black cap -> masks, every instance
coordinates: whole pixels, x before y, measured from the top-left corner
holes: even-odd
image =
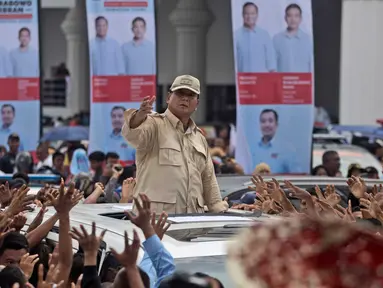
[[[369,166],[364,169],[365,173],[370,174],[379,174],[378,170],[374,167],[373,166]]]
[[[16,133],[11,133],[8,137],[8,141],[12,140],[16,140],[20,141],[20,138],[18,134]]]

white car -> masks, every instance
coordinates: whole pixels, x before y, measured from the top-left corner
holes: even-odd
[[[171,226],[164,237],[162,241],[164,245],[174,258],[177,270],[191,272],[203,272],[219,279],[223,283],[225,287],[233,287],[226,271],[226,247],[232,236],[236,235],[240,230],[258,222],[271,221],[279,218],[274,216],[264,215],[257,217],[250,212],[236,211],[236,214],[232,213],[223,214],[181,215],[173,217],[169,216],[168,221],[172,222]],[[92,221],[95,221],[98,234],[104,229],[108,230],[104,238],[104,243],[101,245],[102,249],[102,253],[99,272],[102,273],[102,264],[111,247],[115,248],[120,253],[124,247],[124,243],[123,239],[125,229],[130,237],[132,236],[132,229],[135,228],[139,234],[141,241],[145,238],[139,228],[135,227],[124,215],[123,210],[131,208],[125,204],[80,204],[73,208],[70,214],[71,226],[77,228],[82,224],[90,233]],[[58,241],[58,221],[47,237],[57,243]],[[27,228],[38,212],[38,208],[33,212],[27,213],[28,222],[26,226],[23,230]],[[55,213],[54,208],[50,208],[46,214],[44,221]],[[78,245],[77,241],[72,240],[73,251],[77,251]],[[142,249],[139,255],[139,262],[143,255]],[[110,255],[107,257],[114,257]]]

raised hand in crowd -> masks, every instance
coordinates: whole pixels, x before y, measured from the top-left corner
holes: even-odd
[[[157,221],[156,220],[156,215],[153,211],[151,218],[151,224],[160,240],[162,240],[162,239],[164,235],[171,225],[172,224],[167,222],[168,216],[169,215],[165,212],[162,212],[159,217]]]
[[[111,252],[119,263],[123,266],[125,270],[120,271],[119,273],[125,273],[125,277],[129,280],[129,287],[144,288],[144,285],[140,275],[139,270],[136,264],[137,259],[140,246],[140,241],[137,232],[133,229],[133,237],[132,244],[129,244],[128,232],[127,234],[126,230],[124,234],[124,239],[125,245],[124,249],[121,253],[117,253],[115,249],[111,248]],[[120,276],[118,275],[115,277],[117,278]]]
[[[21,212],[20,213],[14,216],[11,225],[10,223],[10,228],[14,228],[14,230],[20,232],[22,228],[23,228],[27,221],[27,217]]]
[[[2,208],[5,208],[10,202],[12,198],[12,193],[9,187],[9,185],[8,181],[4,184],[6,185],[0,185],[0,203]]]
[[[124,180],[122,185],[121,198],[119,202],[120,203],[130,203],[133,199],[134,189],[136,185],[136,179],[131,177]]]
[[[33,201],[26,198],[27,194],[30,189],[25,185],[24,184],[21,188],[16,191],[9,205],[6,210],[6,213],[8,216],[13,218],[13,216],[19,214],[17,213],[23,212],[29,210],[29,205],[33,204]]]
[[[28,253],[21,257],[20,264],[20,268],[23,272],[27,280],[31,277],[32,273],[33,273],[34,267],[39,260],[39,258],[37,254],[35,255],[31,255]]]
[[[84,204],[92,204],[97,203],[97,199],[102,195],[104,194],[104,185],[100,182],[96,182],[98,183],[95,183],[93,192],[85,199]]]
[[[64,288],[65,284],[63,280],[56,282],[59,277],[60,273],[60,271],[59,267],[54,265],[50,265],[49,269],[46,275],[45,280],[44,278],[44,268],[43,264],[39,264],[38,275],[38,283],[37,288]]]
[[[91,235],[87,232],[83,225],[80,225],[80,230],[74,227],[70,233],[73,239],[79,242],[79,246],[84,250],[84,266],[97,266],[97,258],[98,250],[105,234],[107,230],[102,231],[98,237],[96,234],[96,226],[95,222],[92,222],[92,228]]]
[[[347,183],[352,194],[358,199],[362,198],[367,189],[364,181],[362,178],[354,176],[350,176],[352,177],[348,179]]]
[[[376,219],[380,221],[383,225],[383,211],[379,205],[378,200],[377,202],[376,198],[377,197],[372,194],[370,194],[364,193],[364,198],[361,198],[360,201],[361,206],[365,207],[366,208],[361,208],[361,211],[371,215],[371,217]]]
[[[139,198],[134,198],[134,203],[136,206],[138,211],[137,216],[134,216],[131,212],[127,211],[125,211],[125,215],[130,219],[130,221],[142,230],[144,234],[146,239],[150,238],[151,236],[155,234],[155,230],[151,224],[151,217],[152,215],[150,205],[151,207],[151,203],[150,200],[147,195],[139,193],[139,197],[142,202],[142,205],[138,199]]]

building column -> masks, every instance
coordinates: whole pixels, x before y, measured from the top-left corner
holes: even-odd
[[[201,94],[199,106],[193,117],[197,123],[204,123],[206,119],[206,97],[209,97],[206,93],[206,49],[207,43],[206,39],[208,29],[215,19],[209,8],[206,0],[178,0],[176,7],[171,13],[169,18],[176,30],[176,44],[177,50],[175,58],[177,75],[189,74],[198,78],[201,83]]]
[[[87,32],[86,11],[85,1],[76,1],[76,6],[70,9],[61,25],[61,28],[65,35],[67,42],[67,59],[66,64],[70,74],[70,81],[67,102],[67,108],[69,108],[73,114],[83,111],[89,111],[90,96],[89,63],[88,40]]]
[[[343,0],[342,23],[341,59],[340,100],[340,123],[345,125],[349,124],[358,124],[363,125],[376,124],[376,119],[383,118],[383,83],[382,79],[383,71],[383,39],[381,29],[383,26],[383,1],[379,0]]]

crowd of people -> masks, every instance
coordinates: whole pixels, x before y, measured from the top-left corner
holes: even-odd
[[[261,176],[273,174],[268,163],[259,163],[255,168],[252,179],[253,184],[240,200],[222,199],[216,176],[219,172],[243,174],[243,168],[234,160],[224,131],[212,143],[190,117],[198,107],[200,88],[199,80],[187,74],[176,78],[167,97],[168,110],[161,114],[151,112],[156,96],[149,96],[144,99],[139,109],[129,109],[124,112],[124,124],[121,133],[128,143],[136,149],[136,163],[125,167],[117,154],[94,151],[88,155],[87,148],[78,142],[70,142],[64,151],[58,149],[50,153],[48,143],[40,143],[36,152],[36,162],[28,152],[19,152],[20,140],[18,134],[11,134],[8,139],[9,150],[4,150],[0,160],[0,171],[13,175],[13,179],[0,185],[0,286],[8,288],[23,287],[51,288],[56,287],[148,287],[217,288],[225,285],[211,275],[176,271],[174,259],[160,241],[170,225],[167,221],[168,214],[213,213],[226,213],[228,209],[254,211],[278,216],[279,221],[268,221],[255,225],[237,245],[237,249],[229,249],[228,257],[232,270],[228,271],[238,287],[383,287],[380,254],[383,217],[383,186],[368,187],[362,178],[379,179],[378,171],[355,164],[349,166],[348,193],[340,194],[335,187],[330,185],[323,189],[317,186],[307,190],[296,186],[286,179],[283,184],[274,179],[266,182]],[[96,233],[96,222],[88,232],[85,227],[71,227],[70,211],[76,206],[96,203],[133,203],[133,210],[124,212],[134,227],[132,235],[125,234],[124,248],[121,253],[108,246],[117,263],[109,263],[111,273],[98,274],[101,263],[98,250],[106,231]],[[315,168],[313,174],[318,176],[338,177],[341,159],[336,151],[328,151],[323,154],[322,165]],[[58,175],[59,182],[44,185],[37,194],[29,194],[30,173]],[[59,222],[59,237],[57,246],[48,239],[47,234]],[[40,209],[35,219],[27,225],[27,214],[34,209]],[[57,212],[43,222],[48,207]],[[76,254],[72,250],[72,238],[80,244]],[[135,229],[140,229],[145,238],[142,244]],[[141,246],[145,252],[141,260],[137,254]],[[344,234],[336,236],[335,227]],[[270,255],[274,255],[276,261],[270,261]],[[272,273],[278,270],[277,278]]]
[[[225,287],[218,279],[202,273],[190,274],[177,272],[172,256],[160,241],[171,224],[167,222],[167,212],[162,212],[157,218],[151,207],[151,200],[143,193],[133,200],[136,206],[136,213],[124,212],[137,229],[141,229],[145,238],[142,244],[145,251],[143,258],[139,262],[138,253],[141,243],[136,232],[129,236],[125,233],[125,249],[120,253],[110,248],[118,263],[114,275],[98,275],[100,260],[98,256],[98,250],[103,237],[107,231],[96,233],[95,222],[91,231],[87,231],[84,227],[70,228],[70,210],[77,205],[85,205],[105,196],[105,187],[100,183],[96,183],[93,191],[88,197],[72,182],[66,187],[63,178],[60,186],[51,187],[47,185],[40,190],[37,195],[28,195],[29,188],[25,184],[18,188],[7,183],[0,186],[0,200],[3,210],[0,215],[0,287],[159,287]],[[286,257],[282,266],[289,267],[289,261],[310,261],[326,261],[327,250],[334,251],[321,242],[326,241],[325,236],[313,235],[308,222],[312,227],[337,225],[356,233],[365,246],[360,248],[360,253],[370,253],[370,241],[381,248],[381,232],[383,220],[383,187],[367,187],[362,178],[352,176],[347,182],[350,192],[346,207],[334,187],[330,185],[323,189],[316,186],[311,190],[306,190],[293,185],[289,180],[284,181],[283,186],[275,180],[266,181],[260,176],[252,176],[253,185],[249,188],[254,191],[245,195],[252,199],[252,203],[230,203],[234,209],[263,211],[261,213],[277,215],[288,225],[302,225],[311,232],[300,232],[312,238],[313,243],[305,243],[304,237],[294,240],[296,259]],[[363,279],[364,287],[376,287],[372,283],[383,283],[383,278],[376,267],[381,264],[373,259],[356,259],[352,265],[364,265],[364,272],[355,276],[357,284]],[[358,250],[349,251],[352,244],[344,234],[337,236],[343,238],[337,255],[338,259],[323,269],[345,273],[346,266],[351,264],[341,257],[349,253],[355,254]],[[334,273],[330,275],[317,275],[319,283],[325,283],[329,286],[312,286],[315,287],[362,287],[360,286],[334,286],[339,280]],[[277,285],[282,280],[269,278],[268,273],[261,269],[254,275],[269,285],[261,287],[289,287]],[[134,178],[126,178],[124,182],[122,198],[129,202],[136,183]],[[60,225],[58,245],[55,245],[45,237],[58,221]],[[289,279],[286,272],[283,282],[296,281],[297,285],[308,285],[310,279],[304,276],[298,279],[292,274]],[[24,229],[27,219],[26,214],[34,207],[40,209],[35,219]],[[266,229],[280,229],[280,220],[264,225]],[[57,211],[43,223],[44,216],[48,208]],[[79,250],[73,254],[72,249],[72,238],[79,243]],[[263,250],[274,249],[271,243],[264,243]],[[292,241],[286,235],[286,239],[278,237],[279,241]],[[259,231],[252,237],[262,238]],[[308,257],[307,253],[315,255],[314,259]],[[316,245],[320,246],[322,250],[316,250]],[[318,237],[324,238],[317,242]]]

